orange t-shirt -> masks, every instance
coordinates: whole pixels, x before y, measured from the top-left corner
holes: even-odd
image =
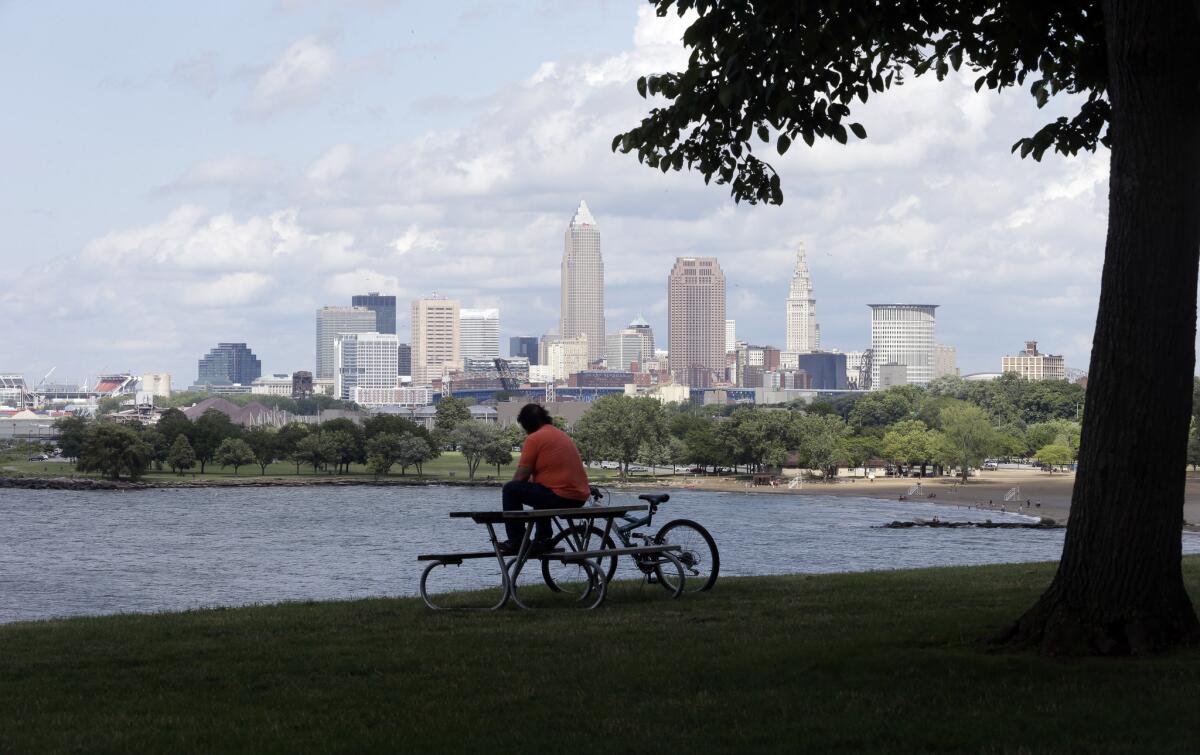
[[[543,485],[560,497],[578,501],[585,501],[590,495],[589,481],[577,447],[568,435],[553,425],[546,424],[527,436],[517,465],[528,468],[532,471],[531,481]]]

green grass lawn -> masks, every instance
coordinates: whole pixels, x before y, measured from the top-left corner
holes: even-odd
[[[0,625],[0,753],[45,750],[140,751],[320,751],[659,752],[754,751],[1194,752],[1200,744],[1200,721],[1195,710],[1200,680],[1200,652],[1144,659],[1058,659],[991,651],[983,639],[1027,606],[1051,578],[1051,564],[721,580],[713,592],[669,602],[658,589],[619,584],[607,604],[594,613],[565,609],[485,614],[434,614],[412,599],[378,599]],[[1200,559],[1186,560],[1191,593],[1200,591]]]
[[[27,476],[78,476],[99,477],[100,475],[75,472],[74,464],[63,462],[31,462],[23,458],[0,460],[0,475],[16,473]],[[423,477],[432,479],[461,480],[469,478],[466,460],[457,452],[443,452],[441,456],[423,466]],[[200,474],[198,466],[181,477],[167,470],[161,472],[151,471],[144,476],[144,480],[222,480],[235,478],[232,467],[223,468],[209,463],[204,474]],[[300,477],[332,477],[329,473],[322,471],[314,474],[312,466],[301,466],[298,473],[295,463],[277,462],[267,467],[265,475],[269,477],[291,478]],[[483,480],[489,478],[504,480],[512,479],[516,460],[514,454],[514,464],[500,466],[499,476],[495,466],[481,464],[476,472],[476,479]],[[588,473],[591,480],[603,482],[618,479],[615,471],[589,467]],[[243,479],[264,476],[257,464],[240,467],[236,476]],[[389,479],[418,478],[415,468],[408,468],[403,478],[397,466],[389,475]],[[364,465],[351,464],[350,476],[371,477]],[[648,472],[630,475],[635,479],[652,479]]]

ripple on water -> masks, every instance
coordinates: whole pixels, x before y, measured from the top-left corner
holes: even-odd
[[[122,495],[97,491],[0,490],[0,622],[70,615],[157,611],[284,601],[416,594],[420,567],[414,558],[421,552],[477,550],[487,542],[483,527],[445,516],[450,510],[499,508],[498,491],[450,487],[410,488],[337,487],[305,489],[269,488],[157,490]],[[810,495],[797,496],[679,491],[659,511],[658,523],[682,516],[700,521],[712,532],[720,547],[722,575],[838,572],[914,567],[1054,560],[1061,551],[1063,530],[879,529],[890,520],[937,517],[959,521],[1015,520],[1016,515],[920,503]],[[491,586],[499,576],[484,568],[457,571],[454,587]],[[1184,552],[1200,552],[1200,538],[1185,537]],[[616,502],[633,501],[631,493],[617,495]]]

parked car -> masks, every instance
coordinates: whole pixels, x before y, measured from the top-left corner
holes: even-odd
[[[28,461],[34,462],[35,461],[45,461],[49,459],[48,455],[42,454],[38,455],[35,455],[28,457]]]
[[[615,470],[620,468],[620,464],[617,462],[609,461],[601,462],[600,467],[603,469]]]
[[[985,461],[982,467],[983,470],[988,471],[996,471],[998,468],[998,464],[993,461]]]

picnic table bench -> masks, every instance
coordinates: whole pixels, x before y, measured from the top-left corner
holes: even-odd
[[[491,550],[418,555],[418,561],[428,562],[420,577],[420,594],[426,605],[433,610],[451,610],[434,602],[428,591],[428,577],[438,567],[460,565],[467,560],[495,558],[500,568],[502,593],[497,603],[491,606],[455,610],[498,610],[511,601],[523,608],[531,608],[517,595],[517,580],[527,561],[555,561],[579,565],[588,577],[575,599],[583,608],[595,608],[602,604],[607,594],[607,579],[596,563],[599,559],[624,555],[643,556],[659,554],[677,568],[680,580],[673,594],[680,595],[685,571],[674,553],[680,550],[678,545],[650,544],[636,547],[567,549],[559,548],[547,552],[531,553],[532,534],[537,522],[547,520],[560,524],[560,529],[574,528],[581,523],[594,524],[598,519],[605,522],[604,535],[599,541],[602,546],[612,529],[614,519],[635,511],[646,511],[649,507],[645,503],[613,506],[590,506],[524,511],[456,511],[449,514],[450,518],[468,518],[487,527]],[[520,521],[525,527],[517,553],[506,555],[501,552],[495,525]]]

